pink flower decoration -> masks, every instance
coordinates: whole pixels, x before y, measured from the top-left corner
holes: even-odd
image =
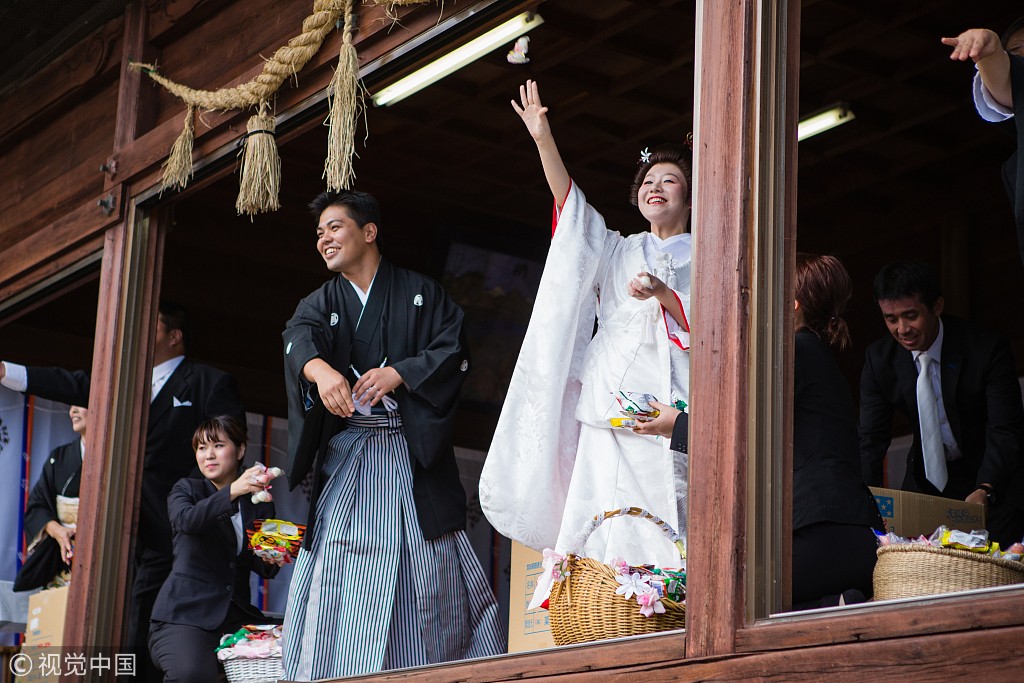
[[[550,568],[551,576],[555,581],[562,581],[568,574],[568,560],[562,555],[550,549],[543,550],[543,567]]]
[[[665,613],[666,609],[656,591],[652,588],[649,592],[643,593],[636,596],[637,601],[640,606],[640,613],[648,618],[652,616],[656,613],[660,614]]]

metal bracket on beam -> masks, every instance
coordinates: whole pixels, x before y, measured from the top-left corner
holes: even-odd
[[[106,216],[112,215],[115,209],[115,197],[113,193],[110,193],[102,197],[96,202]]]

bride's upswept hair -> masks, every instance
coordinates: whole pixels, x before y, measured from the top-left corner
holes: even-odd
[[[633,206],[638,206],[638,192],[646,176],[652,167],[659,163],[670,163],[675,165],[683,171],[687,184],[686,202],[692,203],[692,150],[686,145],[682,143],[665,143],[654,148],[650,153],[649,157],[645,156],[638,164],[636,173],[631,186],[629,200]]]

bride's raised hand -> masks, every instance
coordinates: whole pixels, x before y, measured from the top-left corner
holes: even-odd
[[[525,85],[520,86],[520,104],[512,99],[511,104],[523,121],[534,140],[550,137],[551,131],[546,115],[548,108],[541,104],[537,82],[528,79]]]

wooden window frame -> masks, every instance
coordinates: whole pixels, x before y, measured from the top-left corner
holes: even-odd
[[[694,303],[690,518],[688,626],[686,631],[374,675],[359,680],[501,680],[601,672],[630,680],[641,671],[674,678],[682,666],[694,677],[727,670],[726,660],[735,660],[734,674],[781,660],[808,668],[825,646],[899,638],[918,644],[923,634],[946,634],[927,645],[939,649],[978,628],[1020,633],[1024,618],[1024,588],[981,596],[960,596],[811,615],[766,618],[787,603],[789,510],[786,505],[792,454],[785,397],[792,395],[791,282],[795,237],[796,102],[799,67],[799,0],[699,0],[697,8],[694,283],[701,293]],[[166,214],[142,205],[155,191],[154,152],[174,136],[174,121],[136,135],[137,119],[119,106],[117,142],[124,182],[112,187],[127,199],[124,219],[105,230],[103,250],[92,394],[96,462],[83,481],[83,524],[68,612],[66,643],[120,643],[132,520],[124,511],[137,509],[141,459],[124,456],[144,451],[147,383]],[[226,116],[196,146],[201,157],[212,160],[229,148]],[[132,2],[127,14],[125,45],[145,48],[145,8]],[[322,98],[320,76],[311,80],[305,100],[289,96],[281,110],[299,112]],[[139,74],[122,73],[124,103],[132,104]],[[393,36],[374,45],[381,54],[402,44]],[[852,661],[876,651],[833,650]],[[886,662],[865,662],[865,672]]]
[[[743,24],[739,11],[712,36],[743,36],[742,44],[758,46],[731,69],[701,67],[700,72],[720,86],[724,78],[745,86],[740,93],[753,93],[746,141],[737,130],[735,139],[757,151],[749,166],[749,228],[736,216],[732,225],[738,235],[749,235],[748,249],[712,247],[695,236],[695,273],[706,267],[721,267],[723,252],[740,264],[748,256],[749,280],[736,282],[732,293],[749,313],[733,341],[747,341],[747,413],[741,411],[742,396],[736,396],[733,411],[737,432],[746,427],[746,458],[726,450],[716,467],[733,475],[730,488],[710,487],[725,501],[734,492],[746,492],[747,513],[734,512],[733,519],[746,519],[746,527],[731,526],[740,549],[748,555],[730,566],[746,591],[743,602],[717,610],[718,628],[709,630],[721,637],[701,654],[726,654],[730,646],[736,655],[944,634],[952,641],[961,632],[1024,626],[1024,587],[993,590],[884,603],[798,615],[768,616],[788,608],[790,593],[792,515],[793,277],[796,247],[797,167],[797,136],[800,53],[800,0],[750,1]],[[695,203],[703,209],[716,200],[742,205],[744,183],[700,193]],[[721,132],[725,114],[702,107],[699,120],[712,122]],[[719,171],[711,164],[697,164],[701,183]],[[721,568],[734,558],[720,551],[706,558]],[[692,565],[691,576],[701,582],[710,567]],[[694,509],[691,495],[691,519],[701,519],[713,506]],[[702,49],[703,65],[724,56]],[[711,288],[715,297],[728,288],[716,282]],[[756,74],[748,86],[743,76],[747,69]],[[729,587],[723,579],[708,596]],[[691,482],[702,480],[691,464]],[[744,344],[738,343],[733,354],[740,359]],[[703,361],[696,341],[695,366]],[[699,366],[693,375],[712,378]],[[736,96],[732,108],[741,108],[742,96]],[[735,626],[731,644],[727,632],[729,623]],[[714,428],[698,416],[694,424]],[[706,217],[696,224],[721,224]],[[702,148],[716,144],[703,137]],[[729,302],[720,298],[721,315]],[[696,310],[694,320],[707,320]]]

